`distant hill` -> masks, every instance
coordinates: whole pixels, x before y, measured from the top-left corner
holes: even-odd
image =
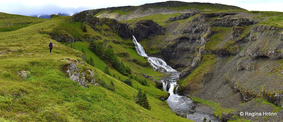
[[[52,15],[54,14],[42,14],[38,15],[31,15],[34,17],[41,18],[50,19],[51,15]],[[54,15],[66,16],[71,16],[74,14],[59,12],[61,13],[57,13]],[[75,14],[78,13],[77,11]]]

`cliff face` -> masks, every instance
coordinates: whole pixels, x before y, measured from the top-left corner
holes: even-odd
[[[282,90],[283,70],[282,62],[283,54],[283,45],[282,28],[267,25],[260,23],[267,18],[256,18],[253,14],[246,12],[206,12],[193,9],[186,11],[174,11],[167,8],[161,7],[154,13],[146,14],[143,16],[158,14],[158,12],[172,12],[184,13],[177,16],[166,18],[165,24],[148,19],[141,19],[127,24],[117,21],[142,17],[141,13],[157,9],[148,6],[138,7],[112,8],[104,9],[111,12],[105,13],[99,13],[103,10],[85,11],[86,15],[98,15],[98,17],[106,17],[115,19],[99,19],[98,23],[92,23],[94,28],[95,24],[106,23],[122,37],[129,40],[133,34],[143,46],[148,54],[163,58],[167,63],[180,72],[179,91],[180,94],[193,96],[199,98],[219,103],[225,108],[232,108],[236,111],[256,111],[260,112],[273,111],[274,107],[270,105],[265,105],[257,106],[258,102],[255,100],[265,100],[277,106],[283,108],[283,94]],[[232,116],[240,117],[237,112],[223,115],[226,119]],[[122,9],[130,13],[123,15],[114,12],[118,9]],[[267,121],[278,121],[277,117],[268,117]],[[77,20],[78,21],[89,23],[89,19]],[[243,118],[256,121],[256,118],[244,117]],[[155,7],[164,4],[156,4]]]

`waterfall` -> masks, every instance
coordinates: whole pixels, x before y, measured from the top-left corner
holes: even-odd
[[[139,44],[134,36],[133,37],[133,42],[135,46],[136,52],[141,56],[146,57],[148,61],[151,65],[155,71],[166,72],[177,72],[177,71],[166,64],[166,62],[159,58],[153,57],[149,57],[145,52],[143,47]]]
[[[138,42],[134,36],[133,37],[133,42],[135,46],[136,52],[141,56],[146,57],[148,61],[151,65],[155,71],[163,72],[164,73],[169,74],[171,75],[167,77],[162,79],[161,81],[163,85],[163,90],[169,92],[171,94],[170,95],[166,101],[170,107],[172,111],[173,111],[177,114],[181,115],[185,114],[186,115],[188,119],[196,121],[201,122],[203,121],[204,117],[209,120],[209,118],[213,122],[217,121],[218,120],[214,117],[213,119],[213,116],[201,113],[196,112],[192,112],[194,107],[196,106],[193,101],[190,98],[176,94],[179,86],[177,83],[177,82],[179,79],[179,73],[174,69],[168,65],[167,65],[165,61],[159,58],[154,57],[150,57],[145,53],[144,49]],[[169,90],[167,91],[167,87],[169,84]],[[175,93],[174,94],[174,90],[175,88]]]
[[[144,57],[148,57],[144,50],[144,48],[139,44],[134,36],[133,37],[133,42],[135,46],[136,51],[139,55]]]

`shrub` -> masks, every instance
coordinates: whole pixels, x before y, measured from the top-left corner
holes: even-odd
[[[102,48],[103,43],[99,42],[93,42],[93,40],[90,44],[89,50],[90,49],[92,51],[102,59],[106,62],[110,64],[113,68],[122,74],[126,76],[130,74],[131,74],[131,70],[130,68],[125,66],[122,62],[122,61],[120,62],[117,57],[117,56],[114,52],[112,48],[110,48],[110,47],[105,50],[103,46]]]
[[[123,81],[124,83],[130,86],[132,86],[132,81],[129,79],[127,79]]]
[[[109,75],[111,75],[110,72],[108,65],[107,64],[104,70],[104,74],[105,73]]]
[[[111,91],[115,91],[115,86],[112,80],[110,83],[111,84],[104,83],[106,82],[101,79],[98,79],[98,84],[103,87]]]
[[[138,104],[145,108],[149,110],[151,109],[151,106],[150,106],[148,101],[147,98],[146,94],[142,92],[142,90],[138,88],[138,93],[136,97],[135,95],[135,100],[136,104]]]

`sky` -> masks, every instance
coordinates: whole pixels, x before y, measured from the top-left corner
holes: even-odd
[[[62,12],[71,14],[77,12],[79,12],[85,10],[103,8],[109,7],[126,6],[130,5],[132,6],[136,6],[148,3],[163,2],[169,0],[0,0],[0,12],[9,13],[11,14],[30,15],[49,14]],[[201,2],[218,3],[237,6],[248,10],[267,11],[278,11],[283,12],[283,0],[182,0],[180,1],[187,2]]]

